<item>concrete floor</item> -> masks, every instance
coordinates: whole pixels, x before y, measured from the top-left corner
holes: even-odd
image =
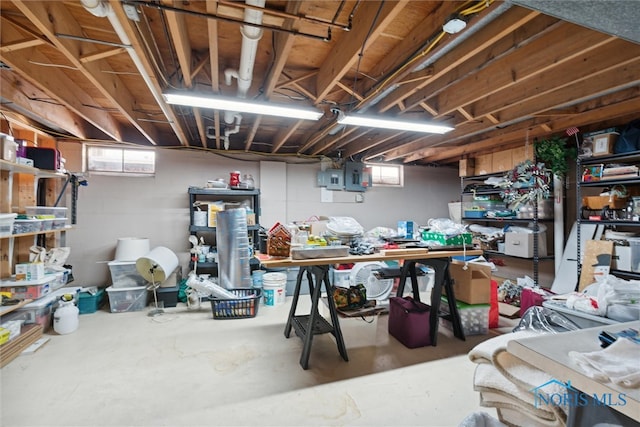
[[[334,339],[330,334],[315,336],[307,371],[298,365],[303,343],[294,333],[286,340],[283,332],[290,305],[290,296],[284,306],[272,307],[261,306],[257,316],[251,319],[213,320],[209,304],[193,311],[181,304],[156,317],[147,317],[147,311],[111,314],[107,309],[81,316],[79,329],[70,335],[45,334],[50,340],[35,353],[19,357],[1,370],[1,426],[20,426],[407,426],[457,426],[470,414],[480,410],[496,417],[494,409],[480,408],[478,394],[472,390],[475,365],[467,359],[467,353],[474,345],[494,335],[472,336],[461,342],[441,326],[437,346],[409,349],[387,334],[387,314],[368,318],[342,318],[341,323],[349,358],[347,363],[339,356]],[[302,297],[297,313],[306,314],[307,298]],[[320,313],[327,314],[323,305]]]

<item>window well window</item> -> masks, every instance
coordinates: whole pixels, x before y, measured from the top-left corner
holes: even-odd
[[[372,183],[375,186],[394,186],[403,187],[403,165],[391,165],[371,164],[367,164],[371,171]]]
[[[86,170],[90,172],[146,176],[152,176],[155,172],[155,151],[147,149],[112,147],[86,145],[85,157],[86,161]]]

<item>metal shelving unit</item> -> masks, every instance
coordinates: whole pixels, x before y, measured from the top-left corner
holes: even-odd
[[[576,175],[576,201],[577,223],[577,259],[581,260],[581,224],[597,224],[612,228],[618,229],[619,227],[628,228],[635,231],[640,231],[640,221],[627,220],[623,219],[602,219],[597,220],[583,218],[584,206],[583,208],[582,191],[583,188],[599,188],[610,187],[616,185],[622,185],[636,189],[637,194],[640,194],[640,176],[621,179],[603,179],[592,181],[582,182],[582,174],[585,166],[603,165],[610,164],[631,164],[640,165],[640,151],[637,151],[628,153],[584,158],[579,158],[577,162]],[[640,273],[631,271],[619,270],[611,270],[612,274],[634,279],[640,279]],[[578,261],[577,266],[578,279],[581,273],[581,265]]]
[[[207,233],[215,235],[216,231],[216,227],[194,225],[194,204],[198,201],[210,201],[241,202],[250,200],[253,211],[255,215],[255,225],[248,225],[247,230],[249,234],[250,241],[254,249],[257,250],[259,246],[259,231],[262,227],[259,225],[260,211],[260,189],[247,190],[231,189],[222,189],[195,187],[189,187],[188,192],[189,196],[190,216],[189,234],[198,236]],[[203,269],[217,271],[218,266],[216,262],[202,262],[198,261],[198,271]],[[260,262],[256,259],[252,259],[251,264],[257,267]],[[190,263],[190,268],[193,269],[193,263]]]
[[[461,177],[461,220],[464,222],[478,222],[494,224],[501,224],[505,226],[511,224],[524,224],[533,223],[533,230],[535,237],[533,240],[533,257],[529,258],[532,263],[534,284],[539,284],[539,263],[542,261],[555,260],[554,254],[543,256],[539,256],[539,244],[538,240],[540,223],[549,223],[553,224],[554,218],[539,218],[538,206],[535,202],[533,209],[533,218],[504,217],[488,218],[489,217],[479,218],[464,217],[465,196],[474,195],[494,195],[500,193],[500,189],[483,189],[472,192],[465,192],[466,186],[471,183],[475,182],[480,183],[491,177],[502,177],[505,173],[494,173],[485,175]],[[495,256],[522,259],[528,259],[505,254],[499,251],[489,250],[484,250],[485,254]]]

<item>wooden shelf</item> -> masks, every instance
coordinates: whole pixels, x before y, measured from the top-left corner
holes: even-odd
[[[16,163],[10,162],[4,160],[0,160],[0,170],[4,170],[9,171],[16,173],[23,173],[33,175],[39,178],[64,178],[67,176],[63,173],[58,172],[51,170],[45,170],[36,168],[29,166]]]
[[[73,228],[71,227],[67,227],[59,229],[42,231],[37,232],[21,233],[4,236],[0,236],[0,239],[6,239],[24,237],[42,235],[51,233],[55,233],[64,232],[69,230]]]

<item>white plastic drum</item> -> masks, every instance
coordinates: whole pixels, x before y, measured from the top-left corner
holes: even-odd
[[[150,244],[148,238],[128,237],[118,238],[115,256],[115,261],[134,261],[150,252]]]
[[[276,306],[284,304],[286,297],[286,290],[287,276],[285,273],[272,272],[263,274],[262,283],[265,306]]]

